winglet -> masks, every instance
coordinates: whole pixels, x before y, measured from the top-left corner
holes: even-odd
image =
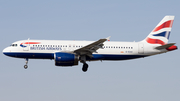
[[[110,41],[110,37],[112,36],[110,36],[105,39],[109,41]]]

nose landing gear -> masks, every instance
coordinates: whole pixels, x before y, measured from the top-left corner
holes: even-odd
[[[28,59],[27,57],[25,63],[27,64],[23,66],[25,67],[23,68],[27,69],[28,67],[27,63],[28,65]]]

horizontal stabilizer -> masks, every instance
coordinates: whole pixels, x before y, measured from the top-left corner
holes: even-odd
[[[167,44],[160,46],[154,48],[159,50],[168,48],[174,45],[175,44],[177,43],[168,43],[170,44]]]

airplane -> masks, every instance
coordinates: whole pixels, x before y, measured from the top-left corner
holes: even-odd
[[[11,45],[3,50],[3,54],[11,57],[20,58],[24,58],[26,63],[23,68],[27,69],[28,67],[28,60],[31,59],[54,59],[56,67],[57,66],[62,66],[64,67],[69,66],[73,66],[78,65],[79,62],[83,64],[82,71],[85,72],[88,70],[88,66],[87,61],[96,61],[113,60],[111,61],[120,60],[126,60],[140,58],[159,54],[164,53],[178,49],[176,45],[175,47],[175,43],[168,43],[170,33],[174,19],[174,16],[165,16],[146,38],[144,40],[137,42],[125,42],[109,41],[110,37],[105,38],[97,40],[98,41],[79,41],[57,40],[23,40],[12,43]]]

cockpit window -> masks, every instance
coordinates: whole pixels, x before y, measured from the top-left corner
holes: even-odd
[[[17,44],[13,44],[10,46],[14,47],[17,47]]]

